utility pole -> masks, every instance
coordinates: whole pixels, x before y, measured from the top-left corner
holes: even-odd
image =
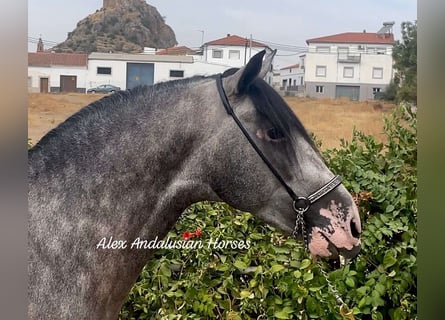
[[[247,55],[247,38],[245,39],[245,43],[244,58],[244,65],[246,65]]]
[[[204,49],[203,45],[204,37],[204,30],[197,30],[195,31],[201,32],[201,47],[200,47],[202,51],[202,55],[204,55]],[[206,53],[205,61],[207,61],[207,55]]]
[[[200,32],[201,32],[201,48],[203,46],[204,34],[204,30],[196,30]]]
[[[252,44],[252,34],[250,34],[249,45],[249,59],[251,58]]]

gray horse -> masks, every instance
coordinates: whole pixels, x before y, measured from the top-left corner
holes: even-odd
[[[87,106],[46,135],[29,153],[29,319],[116,319],[127,294],[152,253],[150,250],[96,248],[103,237],[127,241],[135,239],[162,239],[189,205],[202,200],[223,201],[241,210],[248,211],[287,234],[294,233],[296,216],[291,197],[248,141],[231,116],[227,114],[217,85],[216,76],[171,81],[115,93]],[[224,74],[221,85],[228,102],[253,141],[284,180],[297,194],[308,195],[319,189],[334,176],[325,165],[303,126],[280,96],[262,79],[270,68],[274,53],[263,51],[252,58],[244,68]],[[312,205],[304,214],[307,245],[313,255],[325,257],[354,257],[359,252],[361,227],[358,211],[349,192],[340,184]]]

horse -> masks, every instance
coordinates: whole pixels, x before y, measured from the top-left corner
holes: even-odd
[[[263,80],[270,68],[276,51],[264,50],[251,58],[245,67],[230,70],[221,75],[199,76],[116,92],[88,105],[46,134],[28,153],[29,201],[29,219],[28,236],[29,258],[28,314],[30,319],[116,319],[128,293],[153,251],[132,249],[123,245],[126,240],[163,238],[189,205],[204,200],[225,202],[233,207],[250,213],[285,233],[303,239],[312,255],[328,258],[354,258],[359,253],[361,226],[359,213],[351,195],[325,164],[319,152],[302,124],[280,95]],[[121,241],[110,249],[96,247],[102,238]]]

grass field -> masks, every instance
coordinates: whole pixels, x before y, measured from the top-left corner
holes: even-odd
[[[395,105],[378,102],[353,102],[346,99],[315,99],[292,97],[285,97],[287,102],[300,119],[308,131],[313,132],[322,143],[322,149],[338,147],[341,139],[350,140],[354,127],[381,140],[383,139],[382,133],[383,129],[383,116],[393,109]],[[42,94],[29,94],[28,123],[28,135],[32,143],[36,143],[43,135],[80,109],[84,106],[104,96],[97,94]]]

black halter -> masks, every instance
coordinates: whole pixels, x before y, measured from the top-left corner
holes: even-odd
[[[260,149],[244,127],[231,106],[223,87],[222,76],[220,73],[216,78],[217,88],[222,102],[227,112],[234,120],[248,141],[266,165],[282,185],[293,200],[293,208],[297,215],[295,230],[293,235],[296,236],[298,229],[301,229],[306,246],[307,244],[307,237],[304,224],[304,213],[308,210],[311,205],[333,190],[342,183],[341,177],[337,175],[327,183],[319,189],[306,197],[302,196],[297,196],[291,187],[286,182]]]

